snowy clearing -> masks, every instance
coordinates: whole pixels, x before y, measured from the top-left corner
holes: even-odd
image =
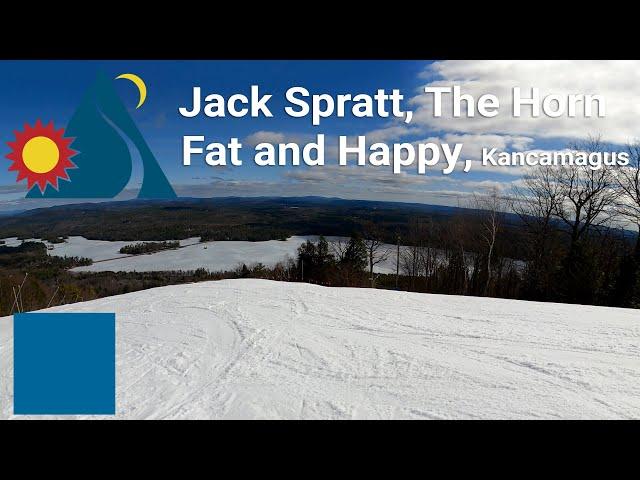
[[[366,289],[332,288],[306,284],[244,279],[165,287],[50,309],[54,311],[100,311],[117,313],[117,418],[309,418],[313,419],[404,418],[640,418],[640,313],[636,310],[411,293]],[[0,418],[12,418],[12,321],[7,317],[0,319]]]

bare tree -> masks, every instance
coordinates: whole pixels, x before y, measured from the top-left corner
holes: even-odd
[[[636,243],[636,256],[640,257],[640,143],[637,142],[628,146],[628,150],[630,162],[628,166],[619,168],[616,172],[617,183],[621,193],[618,199],[618,210],[627,219],[635,224],[639,234]]]
[[[396,266],[395,287],[397,291],[399,284],[400,262],[400,241],[401,237],[399,232],[396,232]]]
[[[16,290],[14,288],[14,298],[15,300],[13,305],[11,308],[11,314],[14,310],[16,307],[19,313],[23,313],[24,309],[22,301],[22,293],[23,287],[28,276],[28,271],[24,277],[21,283]]]
[[[349,245],[349,239],[339,237],[329,242],[329,246],[331,254],[335,257],[336,261],[339,263],[343,262]]]
[[[509,203],[512,211],[517,214],[521,221],[532,230],[546,232],[550,229],[554,215],[557,210],[561,192],[560,185],[556,182],[552,166],[542,166],[524,177],[520,186],[514,187]]]
[[[529,260],[525,266],[529,283],[529,287],[531,296],[544,295],[548,291],[553,271],[553,247],[553,240],[556,236],[556,230],[554,222],[559,200],[561,196],[560,186],[555,180],[555,175],[551,166],[540,166],[524,177],[520,185],[513,188],[509,202],[511,209],[520,219],[526,229]]]
[[[375,278],[373,272],[374,266],[382,262],[387,260],[391,252],[389,247],[381,239],[382,233],[378,225],[372,222],[367,222],[364,227],[364,242],[367,252],[367,258],[369,265],[369,276],[372,289],[375,285]]]
[[[484,295],[488,295],[490,283],[492,278],[492,262],[497,236],[503,222],[504,211],[506,207],[505,201],[496,187],[492,187],[486,193],[479,195],[474,195],[474,207],[481,211],[480,230],[479,234],[481,239],[485,245],[487,250],[486,266],[487,276],[484,288]]]
[[[562,165],[553,170],[554,180],[558,185],[559,198],[556,204],[556,214],[568,227],[571,238],[570,255],[575,251],[576,244],[590,228],[604,225],[608,223],[614,213],[613,208],[617,202],[618,193],[612,167],[604,165],[597,169],[587,165],[572,165]],[[573,150],[590,154],[604,151],[605,147],[601,141],[600,137],[591,137],[585,141],[574,145]]]
[[[618,198],[617,209],[622,216],[635,225],[638,233],[633,254],[621,267],[618,282],[617,294],[624,306],[640,306],[640,143],[637,142],[628,146],[629,160],[629,165],[625,167],[619,167],[616,172],[616,178],[620,194]]]
[[[603,164],[596,169],[587,162],[581,163],[574,162],[570,164],[559,165],[554,171],[555,176],[554,180],[559,186],[560,195],[556,208],[556,215],[567,228],[562,231],[568,234],[570,239],[568,253],[565,258],[562,291],[565,298],[572,302],[591,303],[603,281],[602,273],[595,265],[592,252],[595,245],[592,241],[593,233],[604,233],[615,217],[617,201],[619,194],[614,167]],[[598,137],[591,137],[572,146],[577,161],[579,154],[588,155],[605,152],[607,148]]]
[[[440,243],[444,248],[444,261],[446,270],[445,281],[445,292],[462,295],[466,295],[469,291],[469,274],[467,248],[471,242],[470,237],[469,218],[458,214],[453,216],[441,233],[441,238]]]
[[[401,253],[400,260],[402,271],[404,275],[410,278],[412,282],[417,277],[421,274],[421,265],[419,251],[419,247],[414,245],[410,245],[405,248]]]
[[[513,188],[510,203],[511,209],[534,236],[538,247],[544,248],[547,240],[553,229],[553,221],[558,208],[558,204],[562,196],[560,184],[555,181],[554,167],[548,166],[541,166],[524,177],[521,184]]]
[[[403,274],[409,277],[409,285],[410,289],[417,289],[416,281],[419,277],[423,277],[424,281],[424,287],[426,288],[430,278],[434,274],[437,267],[437,253],[436,249],[432,248],[429,241],[435,230],[432,219],[415,218],[411,218],[409,224],[406,238],[408,245],[404,247],[399,255],[399,266],[402,270]]]

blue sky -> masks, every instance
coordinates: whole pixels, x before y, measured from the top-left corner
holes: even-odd
[[[619,131],[634,114],[619,97],[620,81],[599,78],[598,82],[585,82],[584,78],[612,70],[612,65],[597,63],[544,65],[537,62],[492,62],[364,61],[4,61],[0,63],[0,128],[5,142],[13,139],[13,131],[37,119],[52,120],[58,128],[65,126],[86,89],[100,70],[113,77],[130,71],[143,78],[148,88],[148,97],[142,108],[135,110],[139,95],[132,83],[122,80],[113,82],[169,179],[180,195],[199,196],[237,195],[291,195],[312,194],[343,197],[453,204],[469,193],[494,185],[507,189],[518,180],[521,172],[475,168],[468,175],[458,171],[445,180],[438,171],[419,178],[410,171],[400,178],[374,167],[336,168],[328,158],[328,167],[262,168],[252,164],[252,148],[245,151],[243,167],[213,168],[202,162],[188,167],[182,166],[182,135],[204,134],[208,141],[225,141],[235,136],[245,143],[247,139],[264,137],[296,139],[322,133],[328,136],[375,134],[384,142],[407,141],[465,141],[466,157],[478,159],[479,146],[496,146],[503,150],[562,149],[573,139],[592,133],[603,133],[613,143],[622,143],[622,135],[632,136],[633,131]],[[426,84],[463,84],[475,93],[502,93],[509,86],[538,86],[549,91],[565,91],[567,87],[561,74],[565,71],[575,74],[575,90],[587,93],[605,93],[610,97],[608,118],[596,123],[541,122],[536,120],[505,118],[485,125],[458,119],[433,119],[428,116],[429,105],[421,92]],[[416,120],[409,126],[387,119],[328,118],[318,127],[313,127],[309,118],[295,119],[284,114],[284,93],[290,86],[303,86],[313,93],[374,93],[378,89],[400,89],[405,97],[404,107],[414,109]],[[179,106],[190,106],[192,86],[200,86],[205,94],[214,92],[226,96],[236,93],[248,94],[251,84],[259,84],[260,90],[273,95],[269,105],[274,113],[274,118],[184,118],[178,112]],[[20,208],[24,194],[15,184],[15,174],[2,167],[0,171],[0,209]],[[135,189],[140,180],[141,168],[134,154],[134,171],[129,194],[135,196]],[[615,66],[624,74],[637,71],[635,63]],[[26,204],[28,208],[39,206],[34,199]],[[3,157],[10,150],[4,145]]]

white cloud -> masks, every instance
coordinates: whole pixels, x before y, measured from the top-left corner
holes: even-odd
[[[285,173],[285,177],[298,182],[321,183],[326,183],[330,185],[341,185],[368,182],[367,188],[374,190],[381,185],[387,185],[408,186],[412,185],[421,186],[437,183],[454,181],[452,177],[441,175],[424,175],[410,174],[404,171],[394,174],[391,167],[355,166],[326,165],[322,167],[314,167],[291,170]]]
[[[476,172],[480,170],[487,173],[496,173],[510,175],[520,175],[524,173],[520,167],[504,166],[482,165],[481,161],[483,148],[491,149],[496,148],[498,152],[509,151],[526,151],[534,141],[533,138],[521,136],[502,135],[462,134],[452,134],[448,133],[440,137],[434,137],[410,142],[417,148],[418,144],[434,143],[441,145],[445,143],[449,144],[452,150],[454,144],[459,143],[463,145],[459,160],[455,168],[456,171],[463,171],[466,160],[470,160],[472,165],[471,170]],[[440,148],[441,159],[437,166],[432,168],[443,170],[446,166],[446,162],[442,148]]]
[[[420,133],[421,129],[417,127],[409,127],[403,124],[401,125],[391,125],[362,134],[366,136],[368,144],[392,142],[409,135]],[[355,141],[355,136],[350,140]]]
[[[500,100],[500,112],[495,118],[484,118],[477,115],[472,118],[453,118],[451,95],[444,95],[442,118],[433,118],[432,97],[422,91],[409,102],[415,107],[412,125],[420,125],[437,131],[473,134],[498,134],[552,138],[584,138],[591,134],[602,134],[605,141],[621,144],[634,140],[640,133],[636,127],[640,114],[640,103],[634,100],[640,98],[640,62],[636,61],[440,61],[429,66],[421,77],[429,79],[428,86],[448,86],[459,85],[464,93],[472,94],[477,100],[482,94],[495,94]],[[513,87],[520,87],[525,94],[533,87],[539,88],[542,96],[549,94],[595,94],[604,96],[606,103],[606,118],[573,118],[564,117],[552,118],[544,116],[533,118],[529,115],[530,109],[523,110],[523,116],[517,119],[512,116],[512,91]]]
[[[503,191],[507,190],[511,187],[512,183],[501,182],[490,180],[485,180],[481,181],[465,181],[461,182],[461,185],[466,188],[476,191],[484,191],[489,190],[494,188],[499,191]]]
[[[279,144],[280,143],[292,143],[303,144],[311,141],[313,137],[311,135],[303,134],[294,134],[285,132],[265,131],[257,131],[245,137],[243,141],[247,146],[254,147],[261,143]]]

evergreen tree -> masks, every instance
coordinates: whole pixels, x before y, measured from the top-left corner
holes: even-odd
[[[359,271],[364,271],[367,266],[367,250],[363,240],[360,236],[356,235],[350,238],[344,257],[343,262],[344,263],[354,270]]]

